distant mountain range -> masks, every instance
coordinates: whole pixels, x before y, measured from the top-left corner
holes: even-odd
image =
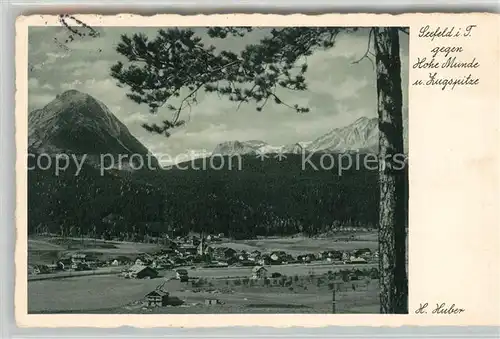
[[[215,149],[212,153],[212,155],[219,155],[250,154],[252,155],[262,153],[286,153],[301,154],[307,147],[311,142],[300,142],[293,144],[288,145],[276,146],[270,145],[263,141],[258,140],[242,141],[236,141],[227,141],[217,145]]]
[[[378,118],[373,118],[361,117],[353,123],[347,126],[340,128],[336,128],[322,136],[312,141],[302,142],[298,142],[294,144],[277,146],[267,144],[266,142],[260,140],[240,141],[227,141],[217,145],[212,154],[215,155],[223,155],[271,153],[291,153],[296,154],[307,153],[328,152],[335,153],[339,152],[358,151],[361,153],[377,153],[379,140],[378,125]],[[406,119],[404,122],[404,128],[408,128]],[[405,137],[405,149],[407,149],[406,145],[407,139]]]
[[[43,108],[30,112],[28,120],[28,147],[33,152],[54,154],[64,152],[72,154],[86,154],[90,159],[95,158],[104,153],[109,153],[115,156],[137,154],[151,157],[153,165],[158,165],[157,161],[145,146],[139,142],[102,102],[85,93],[74,90],[69,90],[59,95]],[[303,153],[359,151],[361,153],[378,153],[378,123],[377,118],[362,117],[351,124],[341,128],[336,128],[312,141],[302,141],[286,145],[271,145],[261,140],[253,140],[243,141],[235,140],[223,142],[217,145],[213,151],[191,149],[178,156],[176,160],[183,161],[204,158],[214,155],[250,155],[274,153],[299,154]],[[405,149],[407,144],[407,138],[405,138]],[[407,119],[404,125],[407,129]],[[127,159],[122,162],[127,164]]]

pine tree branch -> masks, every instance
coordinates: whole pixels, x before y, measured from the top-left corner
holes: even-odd
[[[367,59],[371,62],[373,70],[374,68],[375,70],[375,65],[374,61],[370,58],[369,54],[374,54],[370,51],[371,45],[372,35],[374,34],[374,30],[372,27],[369,32],[368,39],[367,48],[365,52],[361,58],[357,60],[352,62],[352,64],[359,64],[362,60],[366,58]]]
[[[408,35],[409,35],[409,28],[401,27],[403,28],[399,28],[399,32],[400,31]]]
[[[308,88],[304,74],[307,70],[307,63],[301,66],[297,65],[298,61],[310,55],[317,49],[325,49],[333,47],[338,33],[356,31],[357,28],[316,27],[312,28],[296,27],[271,30],[270,36],[263,39],[256,45],[249,45],[238,55],[229,51],[224,51],[215,55],[213,46],[205,47],[192,31],[179,29],[160,30],[157,38],[150,42],[145,35],[122,36],[122,41],[117,47],[117,51],[128,59],[131,64],[128,68],[124,68],[122,63],[118,63],[112,67],[112,76],[122,84],[129,86],[132,91],[126,95],[139,104],[146,103],[150,108],[151,113],[155,113],[171,99],[179,97],[184,86],[191,91],[181,99],[177,107],[167,105],[174,112],[172,121],[164,121],[163,128],[156,125],[143,127],[153,132],[169,135],[167,130],[182,123],[180,119],[183,110],[195,104],[198,91],[204,88],[206,92],[215,92],[220,96],[227,95],[231,101],[238,101],[237,110],[244,102],[255,101],[260,111],[267,103],[270,96],[277,104],[281,104],[300,113],[307,112],[308,108],[291,105],[282,101],[276,92],[276,85],[289,90],[302,91]],[[224,39],[227,35],[242,36],[253,28],[216,27],[209,29],[209,35]],[[366,58],[370,59],[369,49],[357,63]],[[228,86],[220,86],[219,81],[226,81]]]

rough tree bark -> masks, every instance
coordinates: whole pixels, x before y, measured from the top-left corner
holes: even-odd
[[[379,130],[379,180],[380,194],[379,227],[379,256],[381,313],[388,314],[401,314],[408,313],[408,286],[406,272],[406,236],[405,213],[405,180],[404,169],[400,169],[401,165],[396,162],[394,157],[404,155],[403,136],[401,70],[399,35],[397,28],[374,28],[374,35],[378,104]]]

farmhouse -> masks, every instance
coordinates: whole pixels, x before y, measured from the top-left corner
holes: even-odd
[[[213,254],[216,259],[221,260],[232,258],[236,253],[236,252],[234,249],[226,247],[218,247],[214,249],[214,253]]]
[[[36,265],[35,267],[34,265],[34,270],[40,274],[46,274],[51,273],[51,269],[46,265]]]
[[[188,273],[186,269],[177,269],[176,272],[176,278],[182,281],[186,281],[190,278],[188,278]]]
[[[251,256],[254,257],[259,257],[261,254],[261,252],[257,250],[255,250],[251,252]]]
[[[240,261],[247,261],[248,259],[248,254],[244,251],[240,252],[240,253],[237,258]]]
[[[148,266],[140,265],[134,265],[128,269],[128,274],[130,278],[143,279],[147,279],[156,278],[158,275],[158,271]]]
[[[63,270],[71,268],[72,263],[71,258],[63,258],[58,261],[57,262],[56,264],[59,270]]]
[[[255,279],[261,279],[266,278],[267,274],[267,269],[261,266],[255,266],[252,270],[252,278]]]
[[[152,263],[153,259],[151,256],[142,254],[143,255],[138,256],[135,261],[134,263],[137,265],[145,265],[143,266],[149,265]]]
[[[222,304],[222,302],[218,299],[205,299],[205,305],[209,306],[211,305],[215,305]]]
[[[148,306],[158,307],[167,306],[169,297],[169,293],[163,290],[157,290],[159,289],[156,290],[151,292],[147,294],[145,298]]]
[[[234,257],[229,257],[231,258],[223,259],[217,259],[222,262],[226,262],[229,265],[233,265],[238,263],[238,259]]]
[[[267,255],[263,255],[265,256],[259,257],[261,258],[257,261],[259,265],[270,265],[271,263],[271,258]]]
[[[181,252],[182,253],[186,255],[196,255],[198,250],[197,246],[196,245],[184,244],[182,245],[179,248]]]
[[[327,255],[328,255],[329,258],[332,258],[332,260],[342,260],[342,255],[344,254],[340,251],[338,251],[332,250],[334,251],[329,251]]]
[[[235,252],[237,251],[231,248],[224,248],[223,250],[223,254],[225,257],[226,258],[230,258],[235,256],[237,252]]]
[[[286,261],[287,257],[287,254],[283,251],[272,252],[270,258],[273,263],[280,264]]]
[[[91,270],[91,268],[89,264],[85,262],[80,262],[76,263],[73,263],[71,266],[72,269],[78,271],[84,271]]]
[[[76,264],[85,262],[87,259],[87,255],[82,253],[76,253],[71,256],[71,260],[73,264]]]
[[[369,258],[371,255],[371,250],[368,248],[363,248],[358,250],[354,253],[356,257],[367,258]]]
[[[311,256],[306,254],[307,255],[301,255],[297,256],[297,260],[301,262],[310,263],[311,261]]]

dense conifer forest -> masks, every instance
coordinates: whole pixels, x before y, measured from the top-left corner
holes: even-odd
[[[133,173],[108,170],[103,176],[98,169],[86,163],[77,177],[75,164],[56,176],[53,170],[32,169],[28,171],[28,197],[29,233],[48,232],[74,236],[84,235],[111,238],[141,240],[148,236],[169,235],[183,235],[190,231],[216,233],[223,233],[237,239],[250,238],[257,236],[288,235],[299,233],[307,235],[316,235],[340,226],[359,227],[378,227],[378,171],[353,167],[340,173],[337,166],[331,169],[321,169],[319,165],[320,154],[313,156],[311,161],[318,167],[303,166],[303,155],[288,154],[285,159],[278,160],[271,156],[264,160],[251,156],[244,156],[238,159],[226,157],[212,160],[200,159],[163,170],[140,170]],[[30,166],[34,165],[35,160],[30,158]]]

